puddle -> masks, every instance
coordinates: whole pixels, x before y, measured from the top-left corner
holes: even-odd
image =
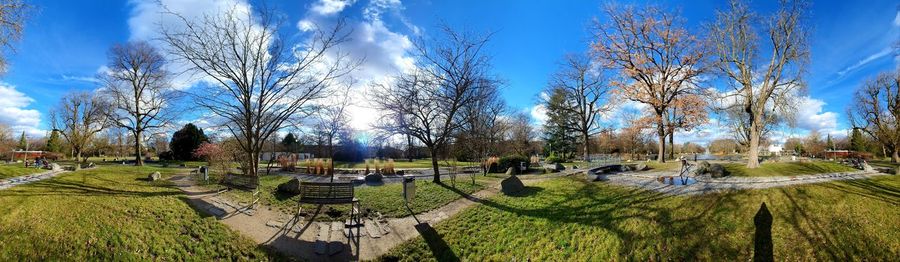
[[[681,177],[675,177],[668,176],[664,177],[659,177],[657,180],[662,183],[665,184],[677,186],[687,185],[691,185],[697,182],[694,178],[688,177],[683,178]]]

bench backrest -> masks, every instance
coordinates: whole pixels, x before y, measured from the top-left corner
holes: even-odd
[[[346,182],[329,183],[325,182],[301,182],[300,187],[300,203],[325,204],[333,204],[352,203],[354,199],[354,187],[352,183]]]
[[[239,175],[227,174],[220,182],[225,185],[230,187],[242,189],[253,190],[258,187],[258,178],[251,176]]]

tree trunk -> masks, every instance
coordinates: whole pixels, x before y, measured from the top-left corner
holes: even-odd
[[[409,162],[413,162],[413,147],[412,138],[411,136],[407,134],[406,136],[408,144],[407,151],[407,157]]]
[[[143,166],[144,162],[143,163],[142,148],[141,138],[142,132],[140,131],[136,131],[135,134],[135,146],[136,150],[135,155],[136,157],[135,166]]]
[[[75,153],[75,158],[76,162],[74,166],[75,170],[80,170],[82,161],[81,158],[81,152],[80,150],[76,150]]]
[[[760,135],[758,131],[759,130],[757,121],[751,121],[750,125],[750,141],[748,155],[748,159],[747,168],[759,168],[759,162],[758,158],[759,152],[759,137]],[[760,119],[758,118],[752,118],[755,119]]]
[[[589,161],[590,152],[589,151],[589,136],[588,132],[584,131],[586,132],[582,132],[582,137],[584,142],[583,149],[583,160],[587,162],[588,161]]]
[[[437,154],[436,149],[433,145],[429,147],[430,152],[433,170],[434,174],[433,175],[433,182],[438,183],[440,183],[440,176],[438,163],[437,158]]]
[[[674,135],[674,130],[669,129],[671,130],[670,131],[668,135],[669,137],[670,152],[670,156],[669,158],[674,160],[675,158],[675,154]]]
[[[898,153],[898,148],[896,147],[892,150],[891,161],[893,163],[897,163],[899,160],[900,162],[900,153]]]
[[[658,148],[658,152],[657,161],[660,163],[664,163],[665,161],[666,138],[665,125],[664,121],[663,121],[661,113],[657,113],[657,127],[658,143],[659,141]]]

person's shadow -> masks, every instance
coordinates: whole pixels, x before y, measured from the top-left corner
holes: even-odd
[[[753,261],[774,261],[772,237],[771,229],[773,218],[771,214],[767,208],[764,202],[761,205],[759,210],[754,217],[755,230],[754,239],[754,252]]]

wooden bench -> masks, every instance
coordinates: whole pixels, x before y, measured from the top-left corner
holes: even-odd
[[[237,189],[247,191],[253,191],[253,196],[254,200],[247,206],[255,209],[255,205],[259,203],[260,197],[260,192],[261,191],[257,190],[259,185],[259,181],[257,177],[242,175],[227,174],[218,182],[225,187],[224,189],[219,191],[217,194],[219,194],[233,189]]]
[[[348,182],[337,182],[333,183],[323,182],[300,182],[300,188],[299,203],[302,204],[328,205],[333,204],[351,204],[350,219],[350,223],[344,225],[346,227],[359,227],[363,225],[359,216],[359,200],[355,197],[353,184]],[[298,210],[298,214],[302,211],[302,207]]]

